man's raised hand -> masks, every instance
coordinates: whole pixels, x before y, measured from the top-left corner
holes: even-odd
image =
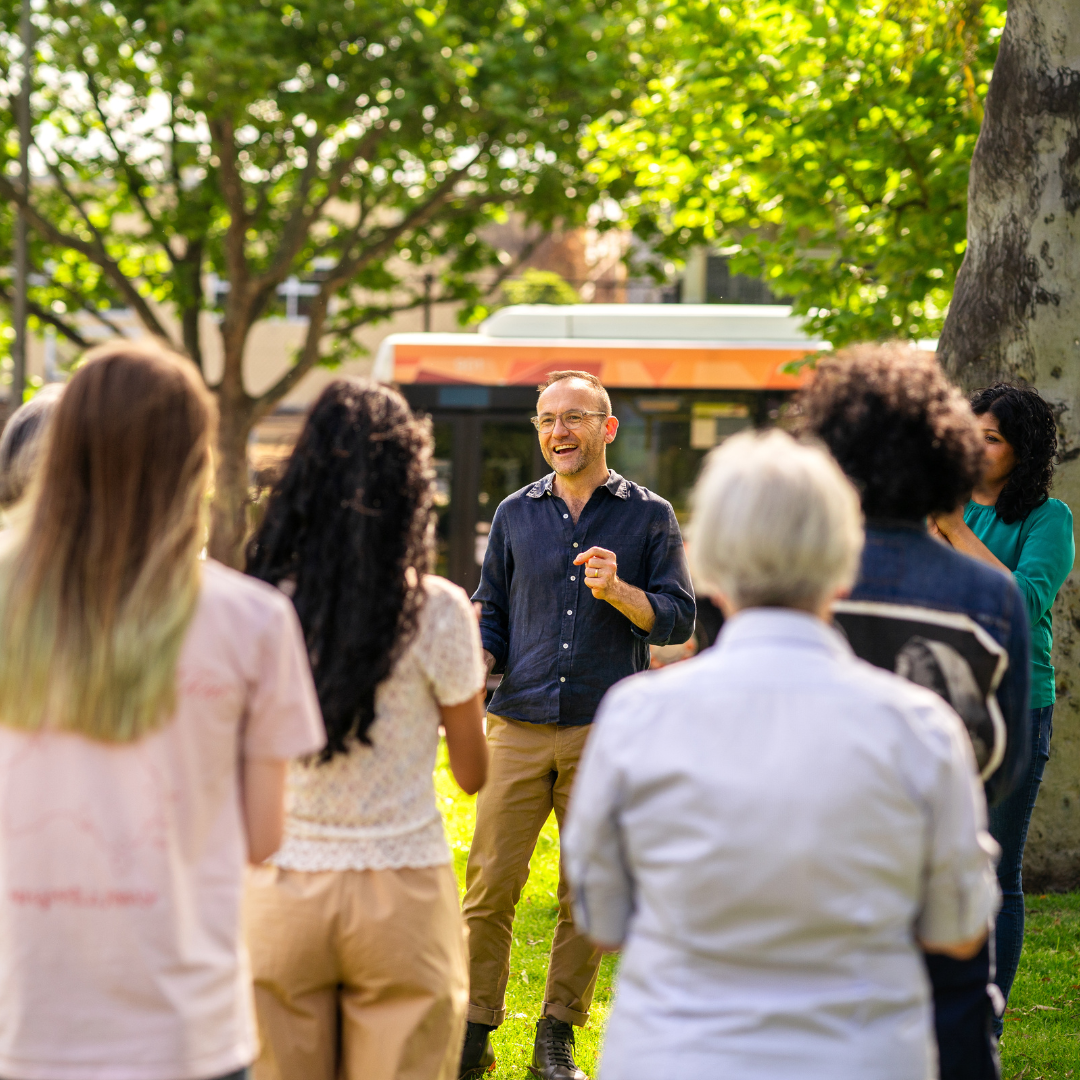
[[[594,546],[579,554],[574,561],[575,565],[584,564],[584,580],[595,598],[609,601],[615,598],[616,587],[620,584],[617,572],[617,561],[615,553],[609,550]]]

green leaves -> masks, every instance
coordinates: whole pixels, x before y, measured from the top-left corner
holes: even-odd
[[[1004,16],[1004,3],[954,0],[790,0],[729,0],[726,4],[673,0],[663,6],[651,85],[627,110],[593,124],[589,144],[599,185],[630,182],[635,190],[627,205],[635,230],[653,245],[658,260],[680,255],[689,244],[706,243],[732,256],[732,272],[763,275],[774,292],[790,299],[816,332],[835,344],[858,339],[938,336],[965,244],[967,172]]]
[[[201,351],[199,309],[216,307],[222,316],[227,358],[235,353],[253,321],[277,310],[276,288],[290,275],[317,279],[323,289],[312,305],[319,321],[303,362],[348,351],[356,327],[418,302],[424,276],[435,274],[434,299],[478,302],[482,280],[501,273],[506,256],[485,242],[486,226],[515,212],[545,228],[577,223],[593,200],[594,176],[579,153],[581,131],[636,79],[632,53],[646,31],[629,4],[614,0],[297,0],[51,0],[37,18],[40,40],[35,108],[39,179],[33,205],[44,222],[35,259],[47,279],[34,295],[43,305],[59,298],[51,269],[73,258],[84,267],[73,279],[96,281],[85,301],[136,306],[140,300],[170,305],[185,329],[182,345],[197,359]],[[11,136],[10,87],[0,86],[6,138],[0,144],[0,189],[17,147]],[[0,0],[0,55],[11,46],[13,0]],[[230,285],[213,296],[202,296],[209,273]]]

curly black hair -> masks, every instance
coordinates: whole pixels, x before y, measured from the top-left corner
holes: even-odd
[[[820,361],[812,381],[798,394],[796,425],[799,431],[821,439],[859,490],[866,518],[920,521],[930,514],[951,512],[966,498],[981,475],[984,457],[980,433],[967,402],[942,372],[934,356],[900,343],[852,346]]]
[[[304,633],[328,739],[321,761],[348,751],[352,739],[370,745],[369,730],[375,718],[375,692],[415,634],[424,596],[420,582],[431,561],[431,421],[415,417],[403,397],[390,387],[343,378],[330,384],[316,401],[284,473],[272,491],[264,520],[248,544],[246,573],[275,585],[285,580],[296,583],[291,595]]]
[[[996,514],[1006,525],[1021,520],[1048,500],[1057,452],[1057,426],[1053,410],[1034,388],[999,383],[977,391],[971,396],[971,408],[978,417],[989,411],[997,420],[1001,434],[1015,451],[1016,464],[995,504]]]

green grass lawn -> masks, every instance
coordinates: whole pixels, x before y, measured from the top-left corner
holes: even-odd
[[[1080,1080],[1080,893],[1028,897],[1025,949],[1007,1013],[1002,1054],[1004,1080],[1061,1080],[1074,1076]],[[531,1055],[534,1029],[543,995],[547,959],[557,915],[558,837],[553,816],[541,834],[531,865],[530,877],[517,912],[507,997],[508,1018],[492,1037],[498,1060],[495,1080],[524,1080]],[[459,881],[463,887],[465,864],[474,824],[476,798],[463,795],[450,776],[442,750],[435,778]],[[588,1025],[577,1033],[577,1062],[591,1076],[595,1076],[605,1021],[612,998],[617,961],[609,956],[603,961]]]
[[[1080,893],[1027,896],[1024,952],[1006,1015],[1002,1049],[1003,1077],[1015,1080],[1057,1079],[1080,1075]]]
[[[496,1080],[527,1080],[526,1067],[531,1061],[535,1025],[543,998],[549,952],[557,917],[558,835],[553,814],[543,828],[532,860],[529,880],[517,909],[507,996],[507,1018],[492,1037],[497,1059]],[[464,887],[465,866],[475,820],[475,798],[463,795],[446,767],[444,747],[436,774],[436,783],[460,887]],[[604,1025],[611,1000],[616,960],[610,955],[603,960],[588,1026],[577,1031],[577,1064],[594,1077]]]

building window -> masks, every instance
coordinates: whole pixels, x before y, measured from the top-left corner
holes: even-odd
[[[710,254],[706,258],[705,287],[705,302],[710,303],[755,304],[776,304],[781,302],[768,288],[764,282],[756,278],[730,273],[728,257]]]

